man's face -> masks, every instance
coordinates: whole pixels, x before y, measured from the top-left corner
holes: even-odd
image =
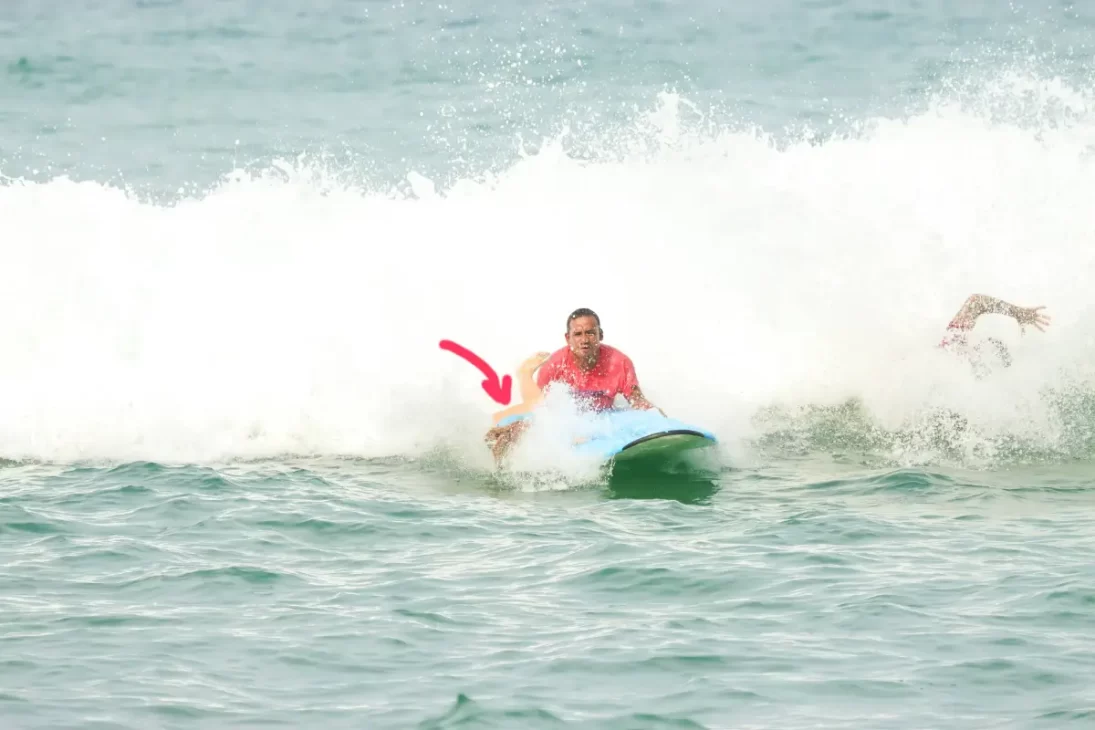
[[[593,316],[581,316],[570,321],[566,339],[571,350],[579,358],[592,359],[598,354],[601,340],[601,330]]]

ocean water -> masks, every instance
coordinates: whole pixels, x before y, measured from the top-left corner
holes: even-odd
[[[1095,5],[777,0],[767,4],[593,0],[569,3],[80,1],[0,4],[0,727],[9,728],[781,728],[1082,728],[1095,722],[1095,314],[1090,282],[1095,271]],[[609,343],[631,355],[647,395],[670,414],[718,433],[718,453],[692,470],[608,467],[576,461],[549,432],[533,432],[504,467],[494,465],[482,440],[495,408],[474,368],[437,345],[450,338],[509,375],[528,354],[561,346],[565,315],[580,305],[599,311]],[[1045,333],[987,314],[974,331],[1006,341],[1015,362],[985,375],[935,345],[963,300],[978,291],[1050,314]],[[545,412],[565,424],[570,405],[554,398]]]

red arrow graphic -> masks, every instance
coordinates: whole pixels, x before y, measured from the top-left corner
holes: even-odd
[[[482,384],[483,388],[490,397],[502,405],[507,405],[511,400],[512,378],[506,374],[500,381],[496,373],[486,362],[469,350],[449,340],[441,340],[440,347],[453,353],[466,360],[480,370],[486,377]]]

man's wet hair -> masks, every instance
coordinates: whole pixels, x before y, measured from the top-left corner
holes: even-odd
[[[570,323],[575,319],[582,317],[593,317],[599,329],[601,325],[599,317],[593,310],[586,308],[580,308],[575,310],[568,316],[566,324],[566,331],[569,332]]]

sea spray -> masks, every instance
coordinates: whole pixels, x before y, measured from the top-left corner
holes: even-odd
[[[477,462],[492,408],[476,372],[436,346],[445,337],[471,347],[503,374],[533,352],[562,346],[566,313],[585,305],[600,313],[608,342],[632,356],[648,397],[672,415],[714,429],[729,444],[751,443],[767,432],[760,414],[858,402],[870,427],[899,431],[943,407],[988,434],[1021,434],[1051,447],[1076,444],[1076,423],[1061,422],[1062,392],[1087,393],[1095,332],[1089,284],[1095,266],[1092,144],[1095,128],[1084,90],[1070,89],[1069,123],[1009,123],[944,98],[909,119],[873,119],[852,136],[777,142],[762,133],[679,124],[681,99],[671,94],[600,159],[570,155],[563,140],[549,140],[498,174],[469,177],[443,189],[411,170],[405,191],[350,184],[302,161],[275,164],[260,174],[235,173],[215,188],[166,205],[150,203],[111,186],[59,178],[42,184],[9,179],[0,189],[1,305],[5,313],[0,368],[0,450],[7,458],[208,460],[292,454],[415,455],[445,446]],[[948,319],[971,292],[989,293],[1021,305],[1046,305],[1054,325],[1044,334],[990,314],[975,331],[1003,337],[1014,352],[1014,367],[977,381],[968,364],[936,347]]]

